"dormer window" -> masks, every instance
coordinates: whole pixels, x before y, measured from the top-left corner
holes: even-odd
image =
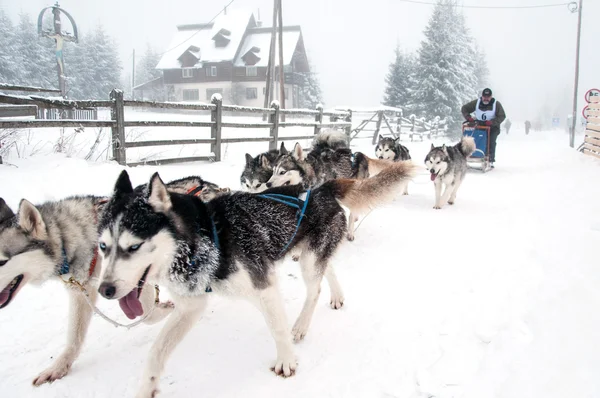
[[[228,30],[223,28],[219,30],[216,35],[211,38],[214,40],[216,48],[217,47],[225,47],[229,43],[231,39],[230,38],[231,32]]]
[[[193,69],[191,68],[183,68],[182,71],[182,77],[185,78],[192,78],[193,76]]]
[[[257,75],[257,67],[255,66],[247,66],[246,69],[246,76],[252,77],[256,77]]]

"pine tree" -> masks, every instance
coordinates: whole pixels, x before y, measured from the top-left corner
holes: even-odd
[[[54,40],[38,36],[36,27],[28,14],[20,14],[17,30],[18,34],[16,40],[17,58],[20,64],[19,73],[19,83],[26,85],[48,88],[58,88],[58,84],[57,65],[55,53],[55,44]]]
[[[92,74],[89,89],[87,93],[89,98],[94,99],[107,99],[112,89],[121,87],[120,74],[122,68],[120,62],[116,45],[113,39],[106,35],[102,26],[98,26],[94,33],[88,36],[84,46],[85,50],[85,61],[90,64],[84,65],[85,69],[90,70]]]
[[[477,82],[476,84],[476,88],[478,92],[489,85],[489,70],[487,64],[486,55],[484,51],[479,46],[475,46],[475,57],[476,61],[474,74]]]
[[[462,104],[474,96],[476,92],[477,80],[475,74],[476,61],[475,57],[474,42],[469,33],[463,15],[459,13],[452,0],[438,0],[429,23],[424,32],[426,38],[421,44],[419,51],[419,67],[416,75],[419,84],[415,94],[415,98],[419,113],[427,118],[438,116],[446,120],[450,128],[456,128],[461,121],[460,110]]]
[[[0,10],[0,83],[12,84],[21,83],[18,79],[19,75],[19,69],[18,54],[16,42],[16,36],[14,31],[14,27],[11,20],[5,13],[1,7]]]
[[[147,83],[161,77],[162,75],[161,71],[157,70],[156,67],[160,60],[161,54],[157,53],[149,43],[146,45],[146,49],[140,60],[136,63],[135,86],[142,84]],[[144,98],[154,100],[165,100],[165,91],[161,84],[144,91]]]
[[[301,73],[303,81],[299,88],[298,92],[299,106],[300,108],[315,109],[318,104],[323,104],[322,89],[321,91],[320,82],[316,73],[313,72]],[[310,70],[314,70],[311,64]]]
[[[414,81],[416,69],[416,58],[411,54],[407,54],[401,51],[398,45],[395,50],[395,60],[390,64],[388,74],[385,79],[386,85],[384,96],[383,104],[388,106],[401,108],[407,113],[413,112],[414,104],[414,100],[413,95],[415,86]]]

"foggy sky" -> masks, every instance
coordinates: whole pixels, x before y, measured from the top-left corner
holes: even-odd
[[[407,3],[397,0],[350,1],[346,0],[283,0],[283,15],[284,25],[301,25],[308,55],[320,77],[327,107],[342,106],[376,106],[381,102],[385,76],[397,42],[406,50],[417,50],[433,6]],[[516,120],[533,118],[541,106],[570,108],[573,85],[577,14],[570,13],[566,6],[552,8],[505,10],[463,9],[469,29],[487,53],[491,84],[495,97],[503,104],[509,118]],[[86,32],[101,23],[109,34],[117,39],[124,68],[131,70],[131,53],[135,47],[138,58],[150,41],[160,53],[167,49],[177,24],[207,22],[230,0],[102,0],[63,0],[59,4],[74,17],[81,31]],[[583,107],[583,94],[588,88],[600,86],[600,52],[592,46],[600,40],[600,26],[593,17],[600,15],[600,0],[584,0],[578,113]],[[34,19],[42,8],[54,5],[54,0],[0,0],[0,5],[16,22],[19,12],[28,12]],[[235,0],[231,7],[258,10],[266,27],[271,25],[273,0]],[[462,5],[512,5],[557,3],[557,0],[463,0]]]

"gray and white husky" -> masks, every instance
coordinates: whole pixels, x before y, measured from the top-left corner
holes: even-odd
[[[376,175],[394,163],[386,160],[372,159],[360,152],[353,153],[348,147],[338,147],[333,151],[327,144],[315,145],[309,153],[305,154],[300,144],[296,143],[293,152],[280,156],[274,169],[273,174],[266,185],[270,188],[289,185],[301,184],[306,188],[315,187],[327,181],[342,178],[356,178],[361,179]],[[347,237],[350,240],[354,240],[354,224],[360,214],[350,212],[349,218],[348,231]]]
[[[250,192],[260,192],[267,189],[266,184],[273,172],[273,168],[279,156],[288,153],[283,142],[282,142],[279,150],[274,149],[260,154],[254,157],[246,152],[246,164],[240,178],[241,189]]]
[[[101,266],[97,248],[97,218],[103,204],[108,199],[92,196],[68,198],[35,206],[27,200],[21,200],[17,215],[0,198],[0,290],[0,308],[4,308],[14,301],[21,289],[28,283],[39,285],[51,279],[61,278],[65,281],[72,277],[80,283],[89,293],[89,299],[94,304],[96,299],[97,279]],[[80,353],[92,315],[92,310],[81,292],[75,285],[64,284],[69,293],[70,303],[67,337],[67,346],[50,367],[39,374],[33,381],[35,386],[54,381],[65,376]],[[152,291],[143,298],[144,308],[150,308],[153,302]]]
[[[112,198],[106,206],[101,219],[99,244],[104,264],[100,292],[106,299],[129,300],[131,305],[136,305],[136,291],[146,283],[155,283],[170,291],[175,308],[151,349],[137,398],[155,397],[166,361],[174,349],[200,317],[211,295],[220,294],[247,298],[261,310],[275,341],[277,356],[273,369],[277,375],[292,376],[297,366],[292,340],[302,340],[307,332],[320,292],[320,286],[323,276],[327,278],[331,292],[331,306],[336,310],[344,304],[344,297],[330,261],[343,239],[346,229],[346,217],[340,203],[355,211],[362,211],[392,197],[395,190],[414,174],[414,166],[398,162],[371,179],[359,180],[342,179],[330,181],[305,194],[305,198],[297,199],[304,190],[299,184],[268,190],[260,194],[240,192],[224,194],[205,204],[193,196],[169,192],[157,173],[152,176],[146,193],[134,192],[128,174],[124,171],[117,180]],[[276,266],[290,250],[299,250],[301,269],[308,290],[305,304],[292,330],[288,326],[276,275]]]
[[[101,264],[97,247],[98,236],[97,221],[103,206],[109,198],[90,196],[78,196],[44,203],[36,206],[26,200],[21,201],[16,215],[0,197],[0,310],[14,301],[21,289],[28,283],[38,285],[52,279],[60,278],[65,282],[71,277],[85,288],[91,303],[95,303]],[[92,315],[92,310],[77,286],[72,284],[64,284],[69,293],[70,303],[66,348],[50,367],[39,374],[32,382],[36,386],[65,377],[81,351]],[[194,194],[206,201],[223,193],[223,189],[198,177],[188,177],[169,183],[169,188],[177,192]],[[154,289],[145,289],[140,292],[140,305],[127,314],[132,319],[148,311],[154,304]],[[143,322],[150,324],[158,322],[172,310],[172,302],[155,305],[151,315]],[[142,193],[145,186],[140,186],[135,189]]]
[[[378,159],[382,159],[391,160],[396,162],[401,161],[411,160],[411,157],[408,148],[400,144],[399,138],[394,139],[389,137],[383,137],[381,135],[379,141],[375,149],[375,153]],[[405,190],[403,193],[404,195],[408,195],[408,183]]]
[[[447,203],[453,205],[456,199],[457,192],[467,172],[467,158],[476,150],[476,145],[472,137],[463,137],[459,143],[453,146],[447,147],[445,144],[440,147],[435,147],[432,143],[430,151],[425,158],[425,164],[430,173],[431,179],[434,183],[435,191],[435,202],[434,209],[441,209],[443,205]],[[442,185],[446,188],[442,196]]]

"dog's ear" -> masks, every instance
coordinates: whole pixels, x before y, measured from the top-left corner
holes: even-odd
[[[245,155],[246,163],[247,165],[251,165],[253,161],[253,157],[250,154],[246,153]]]
[[[133,188],[128,174],[126,170],[123,170],[120,174],[116,182],[114,189],[114,196],[119,196],[127,194],[133,193]]]
[[[170,197],[170,195],[165,185],[157,172],[153,174],[148,185],[148,202],[154,210],[158,213],[166,213],[170,211],[172,207],[172,203]]]
[[[446,154],[448,154],[447,149],[445,144],[443,144],[442,147],[443,152]]]
[[[433,143],[432,142],[430,149],[431,150],[433,150],[435,147]]]
[[[279,150],[279,154],[280,156],[288,154],[288,152],[286,148],[285,147],[284,142],[282,142]]]
[[[272,168],[271,164],[269,160],[266,156],[262,155],[261,155],[260,159],[261,163],[261,166],[266,169],[272,169]]]
[[[7,205],[3,198],[0,198],[0,223],[2,223],[7,220],[13,217],[14,217],[14,213],[11,208]]]
[[[46,240],[48,237],[45,223],[38,209],[30,202],[25,199],[22,199],[19,206],[18,215],[18,222],[21,228],[26,232],[30,234],[33,239],[40,240]]]
[[[295,159],[299,161],[303,161],[304,159],[304,155],[303,150],[300,144],[298,143],[296,143],[294,147],[293,153],[292,155]]]

